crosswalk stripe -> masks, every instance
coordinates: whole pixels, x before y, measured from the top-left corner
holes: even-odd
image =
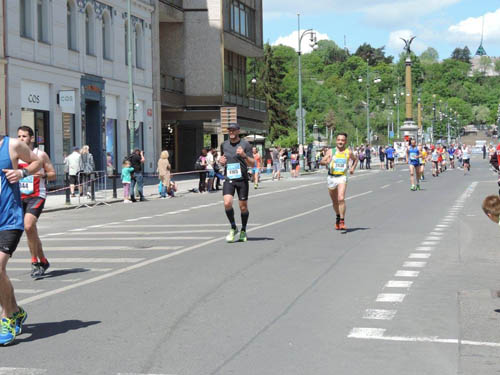
[[[136,238],[132,238],[128,237],[127,238],[121,237],[109,237],[99,238],[99,241],[129,241],[132,239],[137,239],[158,240],[209,240],[214,237],[189,237],[185,236],[167,237],[166,236],[162,237],[143,237],[137,236]],[[74,241],[88,241],[92,239],[87,237],[84,238],[80,237],[76,237],[66,236],[63,238],[50,238],[52,237],[43,238],[43,241],[69,241],[67,240]]]
[[[43,374],[47,372],[48,371],[44,369],[26,368],[20,368],[4,367],[0,367],[0,375],[36,375]]]
[[[15,293],[20,294],[34,294],[39,293],[45,291],[42,289],[15,289]]]
[[[146,258],[51,258],[49,262],[58,263],[136,263],[145,259]],[[31,263],[31,259],[11,259],[8,263]]]
[[[116,228],[114,227],[135,228],[170,228],[170,227],[174,228],[179,227],[179,228],[200,227],[229,227],[229,223],[219,224],[128,224],[110,223],[105,226]],[[263,225],[259,224],[251,223],[253,224],[247,224],[247,227]],[[241,224],[237,222],[237,226],[241,226]]]
[[[159,251],[172,251],[182,249],[182,246],[172,246],[154,247],[138,248],[130,247],[122,246],[124,247],[114,246],[83,246],[67,247],[63,246],[59,247],[48,246],[43,248],[45,252],[61,251],[146,251],[150,250]],[[16,250],[16,252],[25,252],[29,251],[29,247],[21,247]]]
[[[156,231],[152,232],[138,231],[137,232],[133,231],[116,231],[104,232],[106,231],[98,232],[85,232],[86,235],[127,235],[131,236],[144,235],[173,234],[200,233],[225,233],[229,230],[215,229],[201,229],[199,230],[188,230],[166,231]]]

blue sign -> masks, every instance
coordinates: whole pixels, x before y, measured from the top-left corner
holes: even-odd
[[[390,131],[389,134],[389,136],[390,138],[394,138],[394,131]]]

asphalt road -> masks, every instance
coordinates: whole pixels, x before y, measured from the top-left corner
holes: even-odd
[[[219,194],[192,194],[179,198],[43,214],[40,223],[42,240],[52,266],[44,279],[32,280],[29,275],[29,252],[23,239],[8,268],[20,304],[30,313],[23,332],[12,346],[0,348],[0,374],[166,374],[189,375],[233,374],[243,375],[398,374],[498,374],[500,370],[499,298],[500,280],[499,230],[481,211],[480,205],[485,195],[497,193],[496,178],[481,159],[472,159],[472,174],[464,176],[462,170],[451,170],[433,179],[428,169],[422,192],[410,192],[407,167],[399,166],[399,171],[361,171],[348,181],[346,234],[333,230],[334,217],[326,187],[326,175],[318,174],[292,180],[262,183],[261,189],[251,191],[249,242],[228,244],[224,240],[228,227]]]

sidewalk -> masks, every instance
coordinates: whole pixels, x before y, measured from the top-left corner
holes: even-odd
[[[88,198],[83,196],[79,197],[70,198],[71,203],[66,204],[66,197],[64,192],[52,193],[49,192],[45,205],[44,212],[51,212],[89,206],[93,206],[105,203],[110,204],[123,201],[123,189],[120,182],[117,189],[117,198],[113,198],[113,193],[112,189],[96,192],[96,201],[92,201]],[[193,193],[192,189],[198,189],[199,178],[193,178],[192,175],[175,175],[171,178],[178,184],[178,190],[175,196],[183,196],[187,194]],[[159,199],[158,184],[158,179],[155,177],[145,177],[144,192],[145,199]],[[267,181],[272,179],[272,173],[263,173],[261,177],[261,181]],[[315,170],[310,172],[301,172],[301,176],[315,174],[321,170]],[[281,172],[282,179],[290,179],[290,173],[288,172]],[[110,186],[113,182],[109,181]]]

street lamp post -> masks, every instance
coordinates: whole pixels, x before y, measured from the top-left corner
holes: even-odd
[[[366,85],[366,108],[367,130],[367,144],[371,144],[370,123],[369,111],[370,93],[369,95],[370,81],[369,62],[367,59]],[[372,81],[375,83],[380,83],[381,79],[377,77]],[[359,77],[357,82],[362,83],[363,82],[363,78]]]
[[[309,35],[310,37],[310,46],[315,49],[317,48],[317,41],[316,34],[312,29],[308,29],[301,33],[300,24],[300,14],[297,14],[298,20],[298,84],[298,91],[299,108],[298,121],[297,128],[298,140],[299,145],[305,143],[305,128],[302,104],[302,85],[301,62],[301,43],[304,36]]]
[[[435,127],[436,125],[436,96],[434,93],[433,98],[433,117],[432,130],[430,134],[431,138],[431,143],[434,143],[434,135],[433,137]]]
[[[129,100],[129,104],[128,121],[130,138],[129,143],[130,151],[132,152],[134,148],[135,117],[135,104],[133,88],[132,71],[132,47],[131,8],[131,0],[127,0],[128,13],[127,16],[127,41],[128,49],[127,53],[128,71]]]

